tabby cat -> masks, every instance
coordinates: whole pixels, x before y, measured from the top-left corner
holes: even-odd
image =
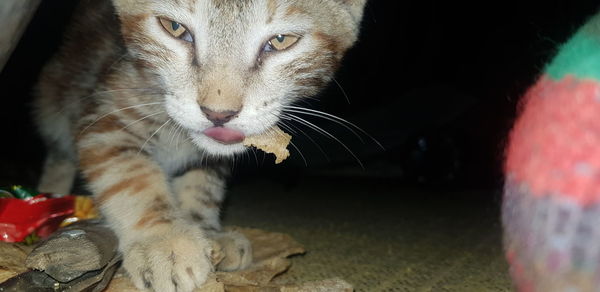
[[[252,259],[250,243],[239,233],[220,231],[219,207],[224,197],[224,179],[228,170],[218,162],[246,150],[241,141],[246,136],[268,132],[285,114],[286,108],[296,101],[315,94],[330,81],[346,50],[351,47],[357,38],[365,0],[81,0],[62,47],[41,73],[35,104],[35,118],[48,152],[39,186],[42,192],[69,193],[76,175],[80,171],[109,225],[118,235],[125,268],[136,286],[162,292],[189,291],[202,285],[214,268],[210,260],[213,247],[220,246],[228,256],[217,268],[225,271],[246,268]]]

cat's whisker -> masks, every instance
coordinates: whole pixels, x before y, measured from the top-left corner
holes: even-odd
[[[301,151],[294,143],[290,141],[290,143],[295,150],[296,148],[296,150],[299,154],[304,162],[305,166],[308,167],[308,165],[307,161],[305,157]]]
[[[290,143],[294,149],[298,152],[304,162],[305,165],[308,166],[307,160],[299,148],[291,141],[290,142]],[[267,131],[267,135],[274,136],[282,136],[285,134],[276,131],[272,129],[270,129]]]
[[[282,126],[283,128],[293,134],[297,134],[290,128],[286,126],[288,125],[281,125],[282,119],[281,121],[280,116],[272,112],[265,113],[271,116],[276,120],[277,120],[276,125]],[[270,124],[270,121],[267,121],[266,118],[261,118],[265,120],[264,124]]]
[[[295,135],[297,133],[293,128],[286,124],[282,121],[279,121],[277,124],[282,128],[291,133]],[[295,148],[302,158],[306,166],[308,166],[307,160],[299,148],[291,141],[290,140],[290,144],[291,144],[293,148]],[[311,140],[314,142],[315,141],[309,138]]]
[[[296,133],[294,130],[284,123],[282,123],[282,121],[279,116],[271,112],[266,113],[272,116],[277,120],[278,120],[276,124],[280,126],[289,132],[293,134],[297,134]],[[270,128],[269,133],[271,130]],[[264,123],[267,124],[267,122]]]
[[[355,124],[335,115],[327,113],[322,111],[306,108],[288,105],[284,107],[284,112],[288,111],[291,112],[300,113],[313,116],[322,118],[336,123],[343,126],[352,132],[364,143],[360,135],[351,129],[350,127],[354,128],[362,134],[366,136],[376,144],[383,150],[386,150],[381,143],[371,135],[361,128]]]
[[[146,90],[150,92],[146,95],[136,94],[130,94],[125,97],[115,96],[114,95],[110,96],[111,99],[116,100],[120,98],[127,100],[129,100],[132,98],[143,97],[162,94],[154,89],[150,88],[121,88],[123,89],[118,89],[102,91],[97,91],[89,95],[77,98],[72,103],[62,105],[60,110],[57,111],[53,114],[60,115],[74,105],[77,106],[79,105],[77,104],[87,99],[97,97],[103,94],[115,93],[115,92],[135,90]],[[155,90],[157,92],[151,92]]]
[[[255,159],[256,165],[258,167],[260,166],[258,160],[257,154],[256,153],[256,149],[252,147],[250,147],[250,149],[253,154]]]
[[[346,92],[338,81],[333,77],[332,78],[332,79],[334,82],[338,87],[341,91],[345,98],[348,104],[350,104],[351,103],[349,97]]]
[[[154,102],[152,103],[140,104],[126,107],[115,110],[101,116],[93,121],[83,129],[80,131],[79,135],[83,134],[84,132],[96,123],[101,120],[111,115],[121,111],[131,109],[154,105],[163,104],[163,102]]]
[[[183,141],[187,142],[188,141],[193,142],[193,137],[189,136]],[[184,132],[184,130],[183,128],[182,131],[179,132],[182,133]]]
[[[180,124],[176,122],[177,126],[176,131],[176,136],[175,140],[176,142],[175,147],[177,151],[178,148],[181,143],[185,143],[192,140],[192,138],[190,137],[188,137],[182,140],[181,135],[181,134],[185,132],[185,128]]]
[[[136,91],[147,91],[148,94],[162,94],[163,92],[164,91],[153,88],[120,88],[118,89],[104,90],[100,91],[96,91],[86,96],[85,96],[78,98],[79,101],[105,94],[115,93],[119,92]],[[135,95],[129,95],[125,98],[128,98],[135,97]],[[111,96],[111,99],[117,98],[117,96]],[[138,95],[138,97],[140,96],[142,95]]]
[[[138,152],[138,156],[141,153],[147,144],[162,128],[166,125],[172,121],[170,118],[169,119],[154,131],[146,140],[140,148]]]
[[[209,154],[208,156],[207,154],[203,152],[201,155],[200,162],[201,167],[204,163],[204,166],[202,167],[207,167],[208,165]]]
[[[300,96],[302,97],[294,96],[289,96],[285,98],[286,99],[284,100],[290,104],[295,103],[303,103],[309,106],[313,105],[309,102],[320,102],[322,101],[313,96]]]
[[[176,130],[176,143],[175,145],[176,151],[181,143],[182,143],[181,138],[181,134],[185,131],[184,127],[180,124],[178,124]],[[188,141],[186,140],[182,141],[184,142]]]
[[[347,145],[330,133],[319,127],[308,121],[304,119],[289,113],[288,112],[285,116],[289,118],[294,121],[296,121],[307,126],[308,127],[322,134],[323,135],[332,139],[338,143],[347,151],[351,154],[361,167],[364,170],[364,166],[360,159],[351,151]]]
[[[177,152],[179,141],[177,140],[175,140],[175,136],[177,135],[179,130],[181,126],[180,124],[175,122],[175,127],[171,127],[171,129],[169,133],[170,138],[169,142],[169,146],[172,146],[175,141],[175,145],[174,147]]]
[[[173,146],[174,138],[174,137],[176,133],[177,125],[175,125],[170,127],[169,126],[169,131],[167,135],[169,137],[169,141],[168,144],[169,148]]]
[[[279,122],[276,124],[288,132],[294,135],[298,134],[296,130],[292,128],[288,125],[282,122]]]
[[[175,132],[176,126],[178,125],[173,126],[169,127],[169,131],[167,135],[169,137],[170,137],[169,141],[168,146],[171,147],[173,142],[173,136]]]
[[[123,130],[135,124],[153,116],[161,114],[165,112],[166,111],[160,111],[155,113],[147,115],[128,124],[120,129],[121,130]]]
[[[231,169],[233,170],[235,169],[236,159],[238,154],[237,153],[233,155],[232,154],[231,165]]]
[[[303,119],[292,114],[286,113],[287,114],[282,114],[282,119],[285,120],[294,121],[298,122],[303,125],[304,125],[320,134],[330,138],[328,135],[329,133],[321,128]]]
[[[243,154],[245,156],[241,156],[247,161],[250,161],[250,153],[249,155],[248,151],[244,151]]]
[[[327,132],[321,128],[311,123],[307,122],[307,121],[292,114],[288,113],[284,113],[281,115],[282,119],[287,119],[291,121],[296,121],[302,124],[307,126],[317,132],[325,136],[327,136]]]
[[[164,91],[164,90],[152,87],[131,87],[127,88],[120,88],[105,90],[97,91],[93,94],[110,93],[126,91],[141,91],[156,92],[160,92]]]
[[[285,126],[289,129],[293,129],[292,128],[304,135],[311,143],[315,145],[320,152],[324,155],[328,162],[332,160],[330,158],[321,146],[304,131],[298,127],[291,123],[288,125],[282,120],[280,124],[279,123],[280,126],[287,125]]]
[[[180,129],[178,136],[178,140],[184,143],[189,142],[193,143],[193,138],[190,136],[188,134],[186,138],[186,131],[184,127],[182,126]],[[183,142],[180,137],[182,135],[184,135],[185,140],[184,138]]]
[[[321,115],[321,113],[305,112],[300,110],[290,109],[284,109],[284,112],[289,112],[303,114],[317,117],[330,121],[339,125],[345,128],[355,135],[364,145],[364,141],[360,135],[355,131],[351,128],[345,124],[337,120],[338,119],[331,118],[325,115]]]
[[[114,65],[115,66],[122,61],[125,57],[129,55],[129,52],[127,52],[123,54],[118,58],[109,66],[107,71],[113,70]],[[115,70],[118,71],[122,71],[120,70]]]

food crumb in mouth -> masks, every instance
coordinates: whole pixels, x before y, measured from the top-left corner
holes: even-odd
[[[252,146],[265,152],[274,154],[276,157],[275,164],[279,164],[291,155],[287,147],[291,140],[291,136],[283,131],[278,126],[274,126],[261,134],[256,135],[248,136],[243,140],[243,145],[248,147]]]

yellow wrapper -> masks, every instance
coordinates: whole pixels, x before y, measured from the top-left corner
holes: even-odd
[[[71,224],[80,220],[93,219],[99,217],[99,213],[95,206],[92,198],[84,196],[76,196],[75,201],[75,211],[73,215],[67,218],[62,222],[60,226],[63,227]]]

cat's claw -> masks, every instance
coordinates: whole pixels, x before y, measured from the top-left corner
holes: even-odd
[[[135,242],[124,252],[124,266],[136,287],[140,289],[147,289],[158,292],[190,292],[202,286],[206,280],[208,275],[213,269],[210,257],[212,251],[211,244],[200,234],[167,234],[150,237]]]

